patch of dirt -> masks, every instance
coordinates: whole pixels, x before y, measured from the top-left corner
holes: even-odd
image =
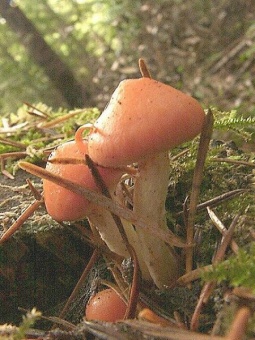
[[[69,296],[85,267],[90,257],[91,249],[80,238],[78,234],[74,234],[71,229],[60,227],[47,213],[43,205],[28,219],[14,235],[0,246],[0,317],[1,323],[20,324],[23,312],[19,311],[19,307],[27,309],[37,308],[42,311],[51,315],[56,308],[61,309],[65,301]],[[0,174],[0,208],[1,234],[8,229],[34,200],[33,196],[25,180],[29,178],[41,193],[42,188],[41,180],[20,170],[12,180]]]
[[[16,220],[26,208],[30,205],[33,200],[32,194],[26,181],[28,178],[32,181],[36,188],[41,189],[41,180],[21,170],[19,170],[16,174],[14,179],[11,179],[4,175],[0,175],[0,190],[1,194],[0,199],[0,208],[1,230],[2,234],[7,227]]]

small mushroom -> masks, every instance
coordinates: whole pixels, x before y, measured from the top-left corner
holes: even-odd
[[[85,314],[86,320],[95,320],[99,321],[115,322],[124,318],[127,309],[127,305],[121,297],[113,289],[109,288],[99,292],[95,295],[90,298],[86,306],[85,310]]]
[[[74,221],[83,219],[87,217],[94,226],[98,229],[101,236],[109,248],[111,250],[119,255],[127,257],[129,254],[119,232],[109,211],[90,202],[85,198],[66,189],[44,178],[43,182],[44,198],[47,211],[56,221]],[[46,170],[61,177],[72,181],[88,188],[94,191],[98,191],[93,177],[88,167],[85,163],[85,154],[87,151],[87,142],[82,140],[82,152],[79,145],[74,141],[70,141],[62,144],[53,151],[49,157],[46,166]],[[98,167],[99,172],[108,187],[110,192],[113,192],[124,171],[122,170]]]
[[[114,92],[110,101],[105,110],[95,123],[88,137],[88,152],[93,161],[105,167],[114,167],[125,166],[132,163],[137,163],[139,172],[135,179],[133,203],[133,208],[137,215],[153,223],[160,228],[166,229],[165,205],[169,176],[169,169],[170,163],[168,155],[169,150],[178,145],[193,138],[201,132],[205,116],[204,111],[198,102],[193,98],[169,86],[147,77],[137,79],[131,79],[122,81]],[[179,275],[179,264],[174,250],[167,245],[161,240],[157,240],[154,236],[137,228],[144,260],[147,266],[153,281],[160,288],[172,285]]]

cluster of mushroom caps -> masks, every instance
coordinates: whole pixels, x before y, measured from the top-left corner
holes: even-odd
[[[122,178],[131,166],[135,166],[136,172],[133,178],[132,210],[139,217],[158,228],[167,230],[165,211],[165,202],[168,188],[170,167],[169,150],[178,145],[193,138],[201,132],[205,116],[204,111],[198,102],[193,98],[169,86],[155,80],[146,75],[138,79],[130,79],[121,81],[112,96],[108,105],[101,115],[92,126],[86,139],[81,137],[85,127],[78,128],[75,136],[75,140],[62,144],[50,156],[46,168],[49,171],[95,191],[99,191],[91,172],[86,164],[78,161],[85,159],[85,155],[89,155],[96,166],[113,199],[120,204],[122,199],[117,193],[116,189]],[[90,202],[83,197],[72,192],[46,179],[43,181],[45,202],[48,213],[57,221],[73,221],[87,218],[91,224],[95,227],[110,250],[126,259],[131,255],[109,211]],[[153,234],[139,228],[128,221],[121,219],[128,240],[136,254],[143,279],[154,282],[158,288],[170,286],[179,276],[179,264],[174,249],[161,239],[157,239]],[[77,163],[63,164],[51,161],[69,157],[77,159]]]

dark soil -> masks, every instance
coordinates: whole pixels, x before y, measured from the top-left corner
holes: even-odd
[[[90,249],[79,237],[74,235],[71,231],[60,226],[51,219],[46,213],[43,205],[25,223],[13,236],[0,247],[0,317],[1,323],[19,324],[24,313],[20,311],[18,307],[30,310],[34,307],[48,314],[54,314],[54,311],[59,310],[71,292],[85,267],[90,255]],[[1,232],[10,227],[30,204],[34,200],[25,180],[29,177],[39,190],[41,186],[40,180],[22,171],[17,172],[14,181],[1,174],[0,181],[1,198],[0,202]]]

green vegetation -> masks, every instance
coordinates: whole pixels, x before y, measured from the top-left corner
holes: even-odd
[[[31,311],[27,312],[25,316],[23,318],[22,322],[19,326],[16,333],[13,336],[13,340],[20,340],[24,339],[24,338],[31,327],[33,327],[34,324],[37,319],[40,318],[41,314],[41,312],[37,311],[34,307]]]
[[[203,277],[206,280],[217,280],[218,283],[226,282],[230,285],[228,286],[237,287],[243,286],[241,287],[249,288],[255,294],[255,284],[254,280],[255,272],[255,266],[254,262],[255,252],[255,246],[252,242],[248,247],[239,250],[238,254],[234,256],[231,256],[226,260],[214,266],[212,270],[204,274]]]
[[[4,154],[11,152],[22,152],[19,158],[23,158],[27,161],[34,163],[47,160],[47,151],[62,142],[73,138],[75,130],[81,125],[87,122],[93,123],[99,114],[99,110],[95,108],[91,108],[79,109],[70,111],[60,108],[56,111],[44,104],[40,103],[36,106],[24,105],[19,108],[15,114],[10,114],[5,120],[5,128],[0,122],[0,154],[5,158]],[[17,170],[17,162],[7,155],[6,169],[13,173]]]

